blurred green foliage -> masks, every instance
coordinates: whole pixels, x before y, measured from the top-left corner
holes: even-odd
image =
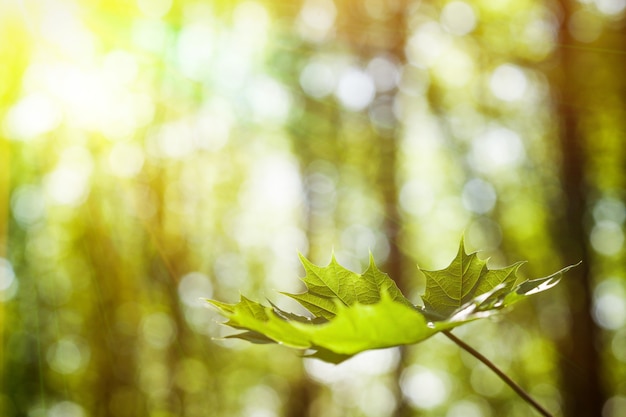
[[[434,338],[423,346],[363,354],[337,367],[232,341],[212,341],[211,336],[225,331],[199,297],[236,301],[239,291],[273,298],[273,287],[297,293],[297,250],[316,263],[327,263],[332,249],[343,266],[362,271],[369,252],[413,299],[425,285],[407,280],[419,258],[426,269],[441,268],[452,257],[463,230],[469,250],[483,249],[495,267],[528,258],[530,276],[540,276],[581,259],[585,267],[559,289],[523,306],[501,320],[471,324],[457,333],[509,373],[554,413],[615,417],[626,413],[626,273],[624,269],[625,186],[625,0],[474,0],[460,1],[306,0],[297,2],[152,0],[46,1],[15,0],[0,3],[0,412],[4,416],[410,416],[525,416],[527,406],[478,363],[444,339]]]

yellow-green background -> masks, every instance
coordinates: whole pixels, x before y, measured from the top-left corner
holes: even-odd
[[[201,296],[234,302],[241,292],[257,300],[268,298],[286,308],[298,308],[275,292],[302,290],[297,251],[324,265],[333,251],[341,264],[358,271],[366,265],[369,252],[417,304],[425,283],[414,267],[442,268],[453,258],[462,233],[470,250],[482,249],[494,267],[525,259],[524,277],[539,277],[582,259],[584,263],[557,288],[525,302],[499,320],[471,323],[455,332],[494,361],[557,416],[626,416],[626,274],[623,227],[626,216],[626,0],[461,0],[448,1],[368,0],[243,1],[113,0],[1,0],[0,7],[0,415],[4,416],[54,417],[129,416],[364,417],[407,416],[484,417],[532,415],[533,411],[482,365],[439,336],[417,346],[366,353],[336,367],[301,358],[285,348],[211,339],[228,333],[215,313],[200,301]]]

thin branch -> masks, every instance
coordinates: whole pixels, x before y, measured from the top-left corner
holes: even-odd
[[[443,332],[449,339],[483,363],[493,371],[523,399],[539,412],[543,417],[554,417],[549,412],[538,403],[522,388],[487,358],[473,348],[452,334],[450,330],[444,331]]]

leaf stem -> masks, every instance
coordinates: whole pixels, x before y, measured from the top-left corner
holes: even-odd
[[[442,331],[449,339],[483,363],[488,367],[496,374],[520,396],[524,400],[539,412],[543,417],[554,417],[549,412],[538,403],[522,388],[492,362],[476,350],[452,334],[450,330]]]

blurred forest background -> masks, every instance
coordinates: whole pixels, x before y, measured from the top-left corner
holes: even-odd
[[[361,272],[371,251],[377,263],[417,303],[425,283],[415,267],[444,268],[454,256],[462,233],[470,250],[482,250],[494,267],[528,259],[521,272],[528,278],[541,277],[573,262],[584,261],[557,288],[526,301],[498,320],[472,323],[454,332],[500,366],[557,416],[626,416],[626,270],[624,242],[626,187],[626,0],[305,0],[299,1],[105,0],[2,0],[0,6],[0,412],[1,416],[58,417],[125,416],[368,417],[442,416],[457,417],[531,416],[532,410],[486,368],[440,335],[417,346],[368,352],[336,367],[300,357],[281,347],[211,340],[227,331],[200,297],[235,302],[240,292],[293,308],[277,291],[302,290],[298,250],[320,265],[328,263],[332,250],[343,265]]]

